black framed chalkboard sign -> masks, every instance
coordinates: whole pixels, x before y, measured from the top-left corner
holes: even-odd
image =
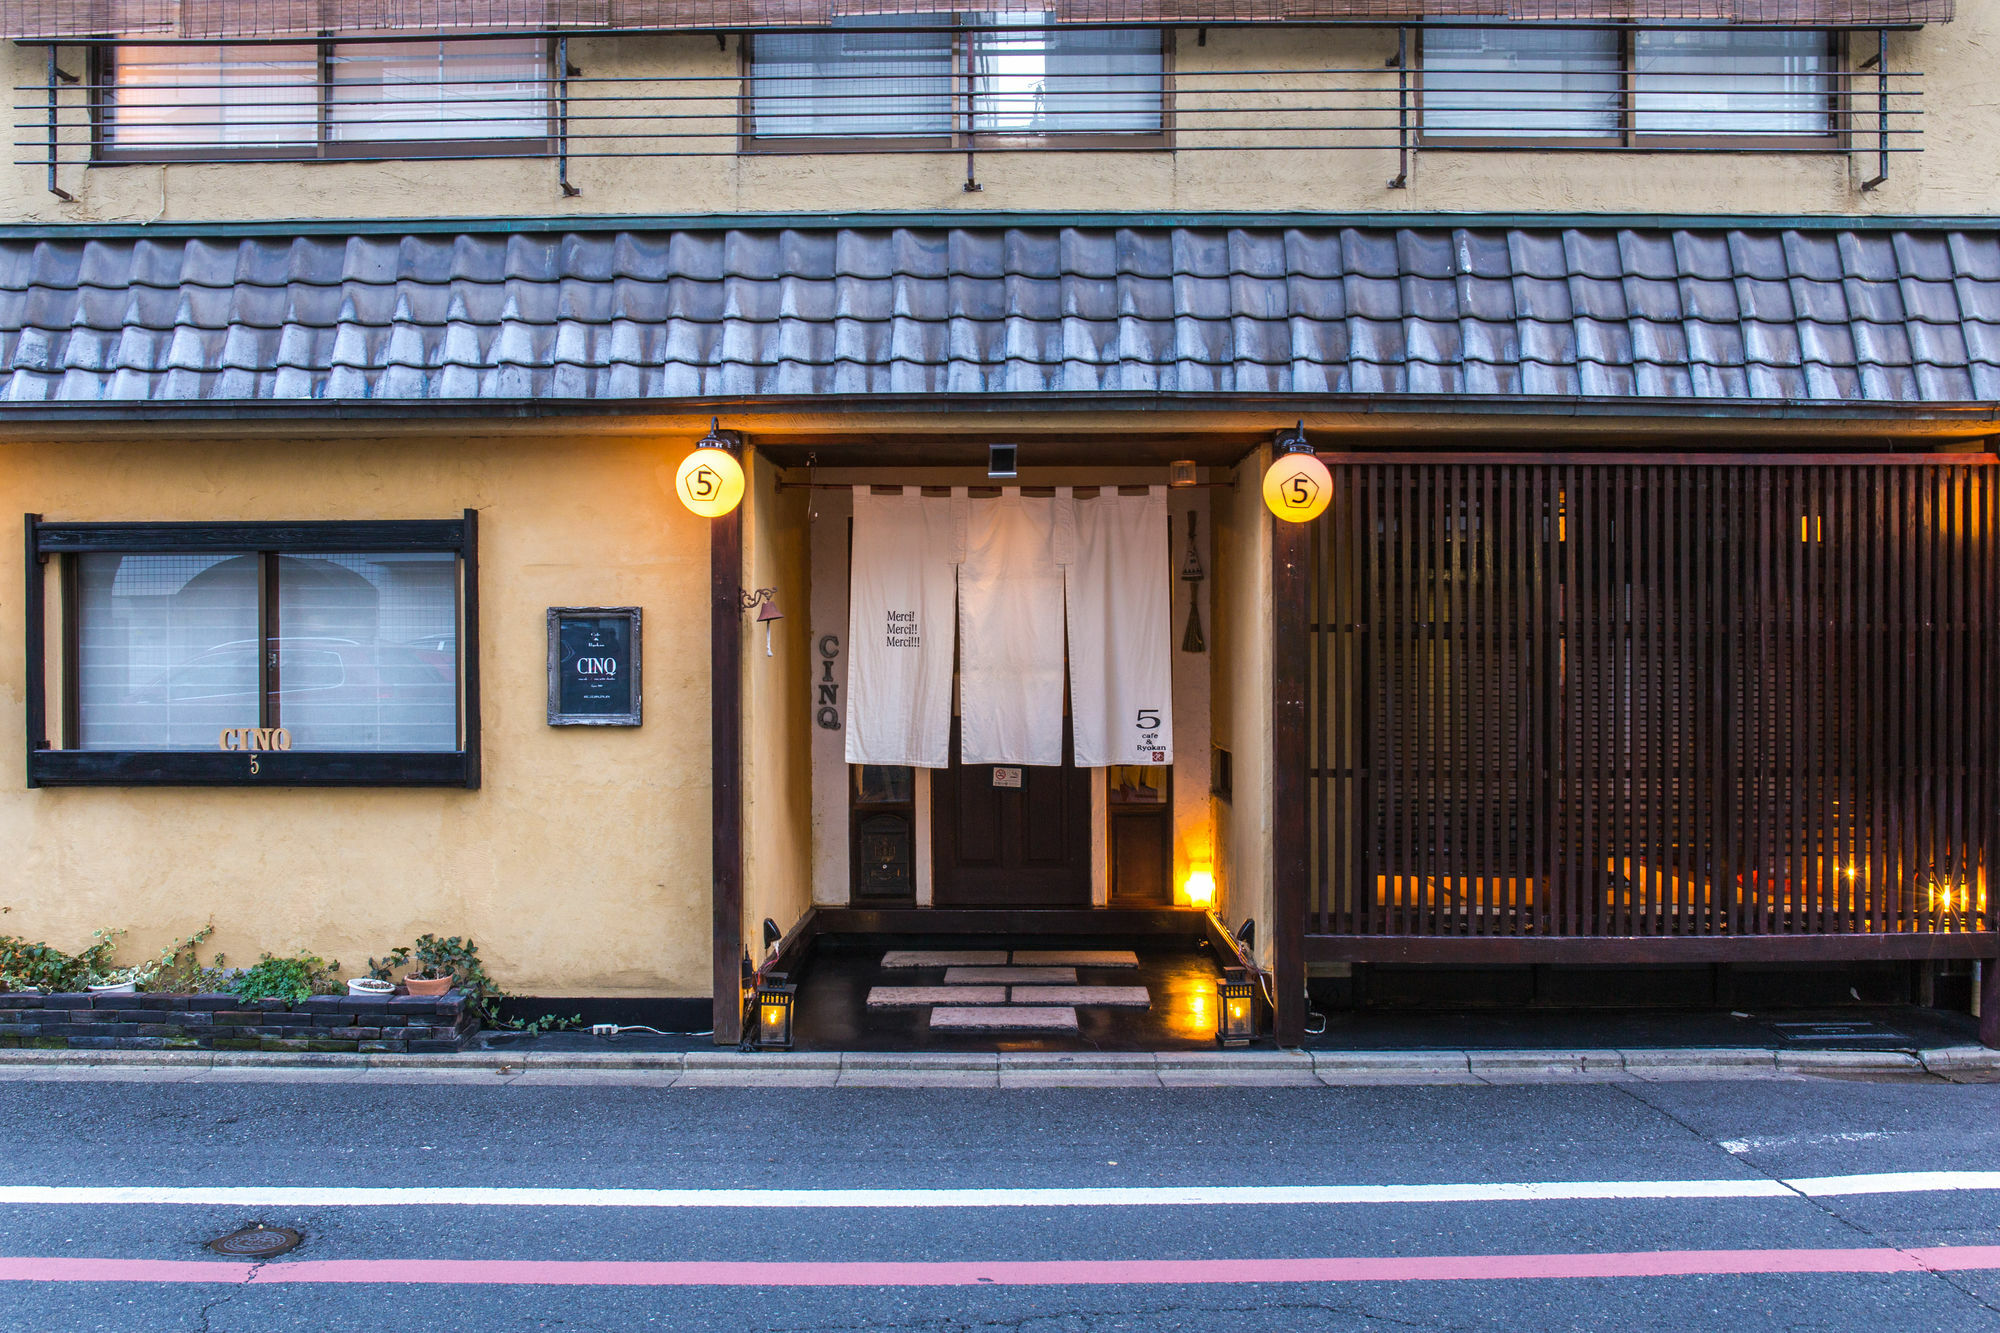
[[[551,726],[641,726],[641,669],[642,613],[639,607],[552,607],[547,612],[548,648],[548,721]]]

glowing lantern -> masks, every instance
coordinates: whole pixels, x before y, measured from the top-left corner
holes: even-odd
[[[1217,1041],[1224,1047],[1247,1046],[1256,1036],[1255,985],[1242,968],[1227,969],[1216,985],[1218,1010],[1216,1032]]]
[[[792,1024],[796,990],[783,973],[769,973],[756,987],[753,1005],[755,1028],[752,1044],[758,1049],[790,1049],[793,1044]]]
[[[1184,891],[1190,906],[1206,909],[1212,906],[1215,894],[1215,884],[1212,869],[1206,866],[1199,866],[1190,871],[1184,884]]]
[[[711,430],[681,464],[676,475],[675,490],[684,506],[699,517],[714,518],[728,514],[740,503],[746,486],[742,467],[728,448],[729,438],[716,429],[718,423],[712,422]]]
[[[1263,493],[1267,507],[1277,518],[1296,523],[1309,522],[1323,513],[1331,502],[1332,480],[1327,468],[1315,457],[1301,432],[1280,438],[1281,452],[1264,476]]]

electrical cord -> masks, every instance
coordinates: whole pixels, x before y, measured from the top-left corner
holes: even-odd
[[[637,1032],[663,1036],[686,1036],[693,1037],[713,1035],[713,1029],[696,1032],[671,1032],[644,1025],[593,1024],[591,1028],[591,1035],[599,1037],[611,1038],[630,1033]]]

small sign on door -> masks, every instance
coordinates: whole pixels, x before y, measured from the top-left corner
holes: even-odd
[[[1019,767],[995,767],[993,771],[992,787],[997,788],[1007,788],[1018,789],[1022,787],[1023,770]]]

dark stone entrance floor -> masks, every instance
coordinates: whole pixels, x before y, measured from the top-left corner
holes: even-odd
[[[1213,1049],[1217,966],[1206,942],[1159,937],[955,935],[826,935],[817,940],[798,983],[794,1023],[796,1049],[812,1051],[931,1052],[1003,1051],[1108,1052]],[[883,953],[889,950],[998,950],[1131,949],[1139,956],[1138,968],[1077,967],[1077,984],[1084,986],[1145,986],[1152,994],[1146,1009],[1087,1005],[1077,1007],[1078,1032],[1071,1034],[933,1032],[927,1008],[867,1009],[866,996],[874,985],[937,986],[944,981],[944,968],[882,969]]]

